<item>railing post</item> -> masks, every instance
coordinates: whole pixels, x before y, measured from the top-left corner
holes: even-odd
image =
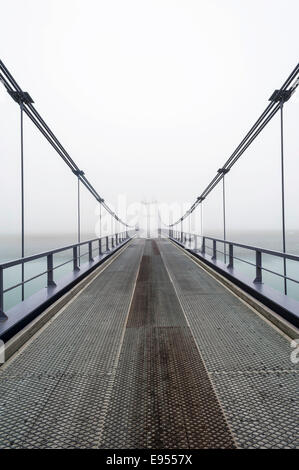
[[[257,283],[262,283],[262,252],[258,250],[256,250],[256,277],[254,281],[252,282]]]
[[[53,254],[49,254],[47,257],[47,286],[50,287],[56,286],[56,284],[54,281],[53,274]]]
[[[76,271],[80,269],[78,265],[78,248],[79,247],[75,246],[73,248],[73,270]]]
[[[117,234],[115,235],[116,247],[119,243],[119,234]]]
[[[4,302],[3,285],[3,268],[0,268],[0,322],[7,320],[8,317],[7,316],[4,312]]]
[[[114,248],[115,246],[114,241],[114,237],[115,236],[111,235],[111,247]]]
[[[100,238],[98,242],[99,246],[99,256],[103,255],[102,254],[102,238]]]
[[[198,236],[196,235],[194,235],[194,251],[197,251],[198,249]]]
[[[216,261],[217,257],[216,246],[216,240],[213,240],[213,254],[211,259]]]
[[[229,264],[226,266],[231,269],[232,269],[234,264],[233,249],[233,244],[230,243],[229,246]]]
[[[109,249],[109,236],[106,236],[106,252],[107,252],[111,251]]]
[[[201,254],[205,255],[205,238],[203,235],[202,239]]]
[[[91,262],[93,261],[92,250],[92,242],[89,242],[88,244],[89,260]]]

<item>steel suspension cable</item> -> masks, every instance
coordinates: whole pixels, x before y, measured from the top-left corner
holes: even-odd
[[[280,108],[280,101],[271,97],[271,101],[263,112],[247,133],[240,143],[221,168],[213,178],[208,185],[187,211],[175,222],[166,227],[172,227],[177,225],[189,216],[197,207],[204,200],[223,178],[224,172],[229,171],[241,156],[275,115]],[[284,91],[287,95],[287,101],[299,85],[299,63],[298,63],[279,90],[276,90],[276,96],[282,95]]]
[[[95,189],[60,142],[33,105],[33,101],[28,93],[24,92],[1,60],[0,61],[0,81],[1,81],[12,98],[20,104],[21,102],[25,113],[54,149],[92,195],[106,210],[109,214],[127,228],[134,228],[125,222],[108,206]]]

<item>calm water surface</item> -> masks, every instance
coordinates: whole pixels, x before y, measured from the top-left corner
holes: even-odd
[[[281,234],[277,232],[246,231],[248,232],[232,232],[226,237],[233,241],[274,250],[281,251]],[[60,236],[46,236],[38,235],[26,237],[26,255],[44,252],[56,248],[76,243],[76,235],[65,234]],[[20,237],[12,235],[0,237],[0,262],[20,258]],[[54,267],[69,260],[69,263],[55,270],[55,279],[60,279],[72,270],[72,249],[68,251],[54,255]],[[25,264],[25,279],[30,278],[46,270],[46,258]],[[4,287],[7,288],[21,281],[21,267],[13,267],[4,271]],[[263,266],[272,271],[283,274],[283,264],[281,259],[267,255],[263,255]],[[36,279],[27,283],[25,287],[25,298],[46,286],[46,274]],[[288,231],[287,236],[287,252],[299,255],[299,231]],[[21,301],[21,288],[19,287],[4,295],[5,311]],[[263,282],[282,292],[283,288],[283,279],[264,271],[263,276]],[[255,276],[255,267],[235,259],[235,266],[238,270],[253,280]],[[249,262],[255,262],[255,253],[241,248],[234,251],[236,257]],[[299,280],[299,262],[287,261],[287,274],[293,278]],[[288,294],[299,301],[299,284],[288,281]],[[96,238],[93,234],[86,234],[81,240]],[[207,253],[211,252],[212,243],[207,241]],[[220,233],[209,233],[210,236],[222,238]],[[82,258],[81,263],[87,262],[87,254]],[[223,247],[219,243],[218,251],[223,251]],[[223,255],[218,252],[218,258],[223,260]],[[87,248],[82,250],[86,252]]]

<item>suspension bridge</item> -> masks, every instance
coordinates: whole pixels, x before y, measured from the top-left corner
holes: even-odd
[[[0,448],[196,449],[207,448],[298,448],[298,369],[297,352],[299,333],[299,301],[289,293],[289,285],[298,286],[299,280],[289,274],[288,263],[299,263],[299,256],[287,252],[285,230],[284,145],[283,122],[284,110],[299,84],[299,63],[280,88],[274,91],[265,110],[190,208],[175,222],[167,224],[161,220],[157,238],[141,238],[138,230],[113,211],[72,158],[36,109],[29,93],[24,92],[5,65],[0,60],[0,81],[20,109],[21,215],[21,258],[0,263],[0,335],[4,359],[0,371]],[[282,250],[278,251],[228,240],[226,234],[225,176],[278,112],[280,119]],[[77,243],[26,257],[24,177],[24,114],[53,148],[76,178],[78,235]],[[183,222],[191,217],[218,184],[222,184],[223,210],[223,239],[184,231]],[[81,241],[80,196],[81,187],[86,188],[103,210],[116,222],[120,230],[88,241]],[[283,281],[283,290],[276,290],[265,282],[264,274],[269,271]],[[38,261],[45,262],[45,269],[31,277],[26,277],[26,266]],[[247,263],[255,270],[252,279],[238,272],[237,261]],[[27,296],[26,287],[37,278],[45,279],[44,287]],[[272,271],[264,261],[266,256],[282,261],[283,271]],[[8,283],[6,276],[10,269],[20,269],[19,282]],[[19,290],[20,300],[8,308],[6,298],[10,292]],[[62,265],[70,267],[63,278],[55,274]],[[240,250],[253,256],[241,259]],[[71,255],[61,264],[60,254]]]

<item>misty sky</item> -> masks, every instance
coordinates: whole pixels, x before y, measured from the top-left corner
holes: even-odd
[[[126,197],[129,204],[153,199],[163,203],[191,204],[229,156],[265,107],[274,89],[280,87],[298,61],[298,30],[299,2],[295,0],[156,0],[27,0],[1,1],[0,56],[22,88],[30,93],[38,110],[76,162],[108,203],[117,204],[119,196]],[[235,229],[281,229],[279,119],[278,115],[227,176],[227,217],[228,231]],[[76,232],[76,179],[60,158],[37,132],[32,123],[25,120],[26,229],[28,233]],[[20,227],[19,108],[0,86],[1,233],[18,232]],[[299,90],[285,106],[285,136],[287,229],[298,229],[298,132]],[[204,202],[204,229],[208,235],[222,226],[221,186]],[[97,219],[94,202],[85,192],[82,196],[82,230],[92,234]]]

